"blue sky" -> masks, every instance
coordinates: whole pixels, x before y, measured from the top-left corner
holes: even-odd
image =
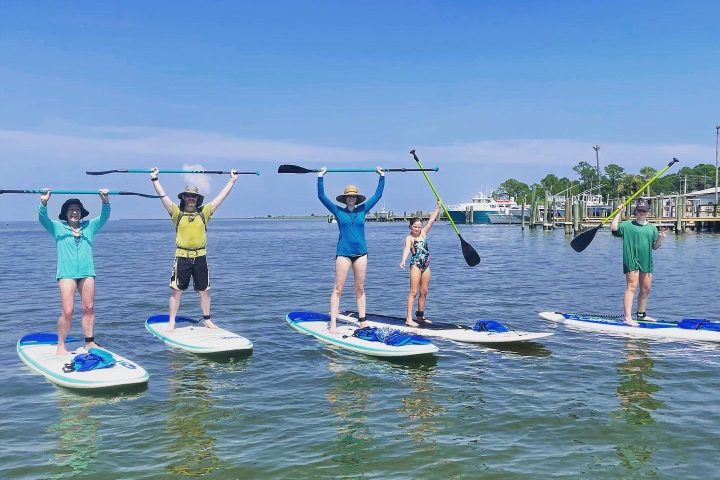
[[[146,175],[85,176],[88,169],[202,166],[211,169],[259,170],[262,175],[241,178],[218,216],[325,213],[315,194],[314,175],[277,175],[277,165],[287,163],[310,167],[412,167],[409,150],[415,147],[426,166],[440,166],[434,182],[447,204],[463,201],[512,177],[531,184],[548,173],[575,178],[572,169],[579,161],[595,162],[594,144],[600,144],[600,164],[617,163],[634,173],[645,165],[661,168],[675,155],[687,166],[715,162],[715,126],[720,124],[719,1],[621,1],[446,2],[420,1],[114,2],[48,2],[3,0],[0,4],[0,188],[107,188],[152,192]],[[435,202],[420,174],[389,174],[383,204],[392,211],[429,210]],[[113,218],[159,218],[165,215],[159,201],[113,196]],[[1,220],[34,220],[36,195],[0,195]],[[377,178],[371,174],[327,174],[328,194],[338,193],[347,182],[372,191]],[[196,182],[212,197],[226,180],[217,176],[203,179],[162,176],[167,192],[179,192],[185,183]],[[52,199],[57,209],[63,197]]]

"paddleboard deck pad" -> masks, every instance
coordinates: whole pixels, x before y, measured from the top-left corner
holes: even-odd
[[[470,326],[443,322],[422,323],[417,328],[405,324],[405,318],[373,314],[366,314],[366,322],[371,326],[396,328],[402,331],[410,333],[418,333],[425,336],[430,336],[468,343],[506,343],[531,341],[554,335],[550,332],[529,332],[513,330],[499,322],[485,320],[476,322],[475,328]],[[353,311],[342,311],[338,317],[338,319],[354,323],[358,323],[358,313]]]
[[[286,321],[294,329],[300,332],[314,337],[321,341],[338,347],[367,355],[381,357],[403,357],[432,354],[438,352],[438,347],[431,343],[421,344],[391,345],[378,341],[366,340],[353,335],[357,329],[353,326],[340,324],[337,325],[338,334],[330,334],[328,330],[329,315],[323,313],[303,311],[294,311],[286,314]],[[399,330],[394,328],[391,330]]]
[[[251,341],[242,336],[221,328],[206,328],[196,320],[181,316],[176,316],[175,329],[171,332],[167,331],[169,316],[165,315],[154,315],[146,320],[145,327],[149,332],[170,346],[194,353],[204,354],[252,350],[253,346]]]
[[[544,319],[581,329],[606,333],[611,333],[641,337],[720,342],[720,322],[714,322],[703,319],[684,319],[680,321],[638,321],[640,326],[631,326],[623,323],[623,315],[611,315],[555,312],[542,312],[538,314]]]
[[[70,353],[63,355],[56,355],[58,338],[56,333],[32,333],[22,337],[17,343],[17,352],[21,360],[33,371],[43,376],[52,383],[68,388],[79,389],[99,389],[147,383],[149,379],[148,373],[141,367],[135,363],[105,348],[99,348],[112,356],[116,362],[112,367],[96,369],[87,371],[66,371],[62,368],[71,362],[80,352]],[[84,341],[78,338],[66,337],[66,349],[77,349],[84,346]]]

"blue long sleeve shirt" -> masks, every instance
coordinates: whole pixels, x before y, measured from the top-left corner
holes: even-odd
[[[80,231],[80,237],[74,237],[72,228],[64,221],[51,220],[48,215],[47,206],[39,205],[39,221],[55,240],[57,249],[57,265],[56,280],[65,278],[78,279],[96,276],[94,266],[92,247],[94,236],[110,218],[110,204],[103,204],[100,216],[89,220],[81,221],[79,225]]]
[[[341,256],[355,256],[362,255],[367,253],[367,247],[365,239],[365,218],[370,209],[378,202],[382,195],[384,189],[385,177],[380,176],[376,190],[373,196],[363,203],[359,205],[351,212],[345,207],[340,207],[334,203],[325,195],[324,188],[324,181],[323,177],[318,177],[317,187],[318,189],[318,197],[323,204],[336,218],[339,231],[339,237],[337,245],[336,255]]]

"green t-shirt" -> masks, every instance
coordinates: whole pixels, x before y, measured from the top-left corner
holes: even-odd
[[[614,236],[623,237],[623,270],[625,274],[634,271],[649,273],[653,273],[653,259],[652,254],[654,242],[658,239],[659,235],[657,228],[653,225],[649,223],[642,225],[633,220],[628,220],[620,223],[618,230],[612,232]]]

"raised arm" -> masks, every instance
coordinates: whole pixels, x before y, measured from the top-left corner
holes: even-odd
[[[108,189],[100,189],[99,194],[102,202],[101,213],[99,216],[94,218],[89,221],[89,225],[96,233],[107,222],[110,217],[110,211],[111,213]]]
[[[441,202],[438,200],[436,203],[436,207],[435,209],[430,216],[428,221],[426,225],[424,226],[422,230],[425,235],[429,232],[433,224],[437,218],[438,217],[441,206]]]
[[[620,219],[622,214],[622,210],[621,209],[613,219],[610,226],[612,232],[617,232],[619,228]]]
[[[161,201],[164,207],[169,214],[172,214],[172,209],[173,203],[170,199],[166,194],[161,184],[160,184],[158,175],[159,171],[157,167],[151,168],[150,179],[157,194],[161,196]]]
[[[54,223],[49,217],[47,211],[47,204],[51,196],[51,192],[48,190],[40,196],[40,204],[38,218],[39,221],[46,230],[52,235],[54,235]]]
[[[227,183],[219,193],[210,203],[212,214],[216,211],[223,202],[233,188],[238,176],[236,170],[230,170],[230,178]]]
[[[318,197],[321,202],[331,213],[336,214],[339,210],[338,206],[331,201],[325,194],[324,189],[324,175],[326,172],[326,168],[322,167],[318,173],[317,186],[317,191]]]
[[[378,184],[375,192],[372,197],[365,202],[365,206],[366,212],[370,210],[380,199],[382,195],[384,189],[385,179],[385,173],[383,169],[378,166],[376,170],[379,176]]]

